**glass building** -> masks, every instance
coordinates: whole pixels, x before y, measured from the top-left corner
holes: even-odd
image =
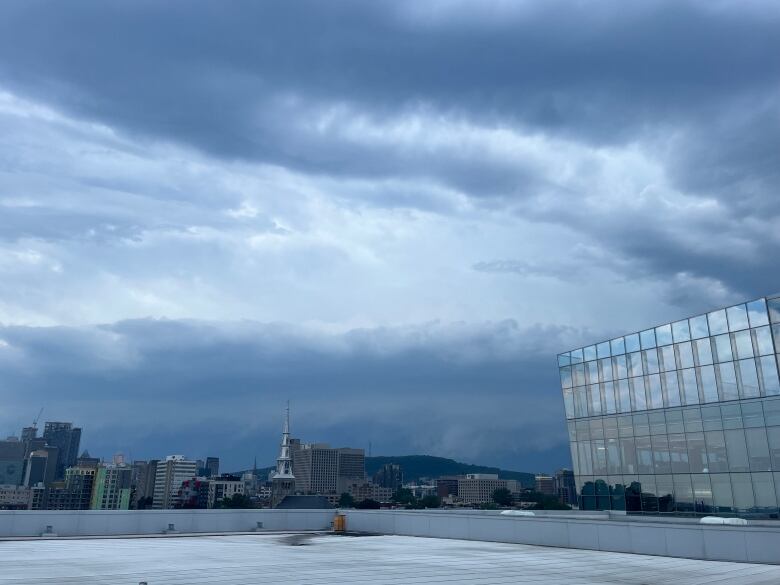
[[[659,326],[560,354],[558,360],[580,509],[619,510],[644,514],[732,514],[777,517],[780,504],[780,381],[778,373],[778,353],[780,349],[780,294]]]

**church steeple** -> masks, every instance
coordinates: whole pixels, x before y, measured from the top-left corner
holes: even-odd
[[[276,507],[286,496],[294,494],[295,490],[295,478],[293,472],[293,467],[290,449],[290,417],[289,400],[287,405],[279,456],[277,460],[277,468],[275,473],[272,478],[272,496],[271,501],[272,507]]]

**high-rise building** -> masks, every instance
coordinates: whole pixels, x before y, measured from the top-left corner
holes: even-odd
[[[0,485],[21,485],[23,478],[24,456],[24,443],[18,440],[14,441],[5,440],[7,441],[0,441]]]
[[[536,474],[535,477],[535,491],[542,494],[549,495],[555,495],[554,480],[552,476],[544,474]]]
[[[197,470],[197,465],[195,461],[188,460],[182,455],[170,455],[158,462],[155,471],[155,480],[153,496],[153,509],[168,509],[173,507],[176,497],[183,482],[196,476]]]
[[[277,460],[277,466],[276,471],[273,475],[271,481],[272,485],[271,506],[275,508],[282,502],[286,496],[295,494],[296,486],[296,478],[293,472],[293,463],[290,446],[290,417],[289,404],[288,402],[286,413],[279,456]]]
[[[55,475],[57,480],[64,478],[66,468],[74,466],[76,462],[80,445],[81,433],[81,429],[73,426],[71,422],[46,422],[45,424],[43,437],[48,445],[58,447],[59,453]]]
[[[576,487],[575,480],[573,471],[566,469],[559,469],[554,476],[554,483],[555,493],[561,503],[573,506],[577,506]]]
[[[54,481],[55,477],[58,452],[57,447],[46,447],[33,451],[27,456],[23,485],[30,487],[40,484],[46,486],[50,485]]]
[[[558,359],[580,509],[621,509],[633,513],[656,514],[660,513],[777,515],[780,510],[780,380],[777,357],[780,346],[780,294],[668,323],[560,354]]]
[[[297,490],[305,494],[330,494],[345,491],[345,486],[365,482],[365,453],[363,449],[341,448],[333,448],[325,443],[302,443],[295,439],[292,443],[292,454]]]
[[[70,467],[66,469],[64,481],[55,482],[48,490],[48,495],[46,508],[52,510],[86,510],[90,508],[92,493],[97,467]]]
[[[91,509],[125,510],[130,509],[132,470],[131,466],[110,464],[111,465],[101,465],[97,469],[91,500]]]
[[[132,465],[131,482],[132,491],[131,500],[131,507],[135,509],[152,507],[148,499],[153,498],[156,475],[156,471],[158,460],[153,459],[149,461],[134,461]]]
[[[373,476],[373,482],[381,487],[391,489],[395,492],[403,486],[403,472],[401,466],[398,464],[390,463],[382,466]]]
[[[219,470],[220,462],[218,457],[207,457],[205,463],[205,469],[207,473],[206,477],[217,477],[219,474]]]

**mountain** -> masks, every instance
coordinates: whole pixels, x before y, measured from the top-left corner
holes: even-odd
[[[368,477],[372,477],[383,465],[393,463],[401,465],[404,476],[404,482],[417,481],[420,477],[434,478],[444,475],[463,475],[473,473],[485,473],[498,474],[501,479],[511,479],[519,481],[525,487],[533,487],[535,483],[535,475],[530,473],[506,470],[498,468],[462,463],[448,458],[421,455],[390,457],[386,456],[366,457],[366,472]]]

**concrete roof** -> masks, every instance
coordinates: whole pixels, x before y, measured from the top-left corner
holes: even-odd
[[[287,533],[289,534],[116,539],[33,540],[0,542],[0,585],[24,583],[28,585],[87,585],[91,584],[132,585],[145,581],[152,585],[171,583],[230,585],[253,583],[370,583],[374,585],[439,583],[456,584],[486,584],[533,583],[552,585],[671,583],[678,585],[702,585],[706,584],[751,585],[780,583],[780,566],[693,560],[497,543],[395,536],[351,537]]]

